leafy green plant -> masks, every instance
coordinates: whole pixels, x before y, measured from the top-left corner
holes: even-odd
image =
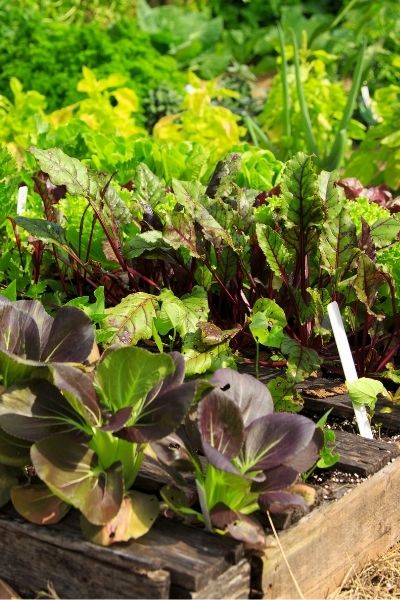
[[[245,131],[239,124],[239,117],[223,106],[216,106],[212,104],[213,97],[236,96],[235,92],[224,88],[218,88],[214,81],[202,82],[193,74],[189,74],[189,87],[183,101],[183,111],[175,115],[169,115],[158,121],[153,130],[154,138],[160,140],[165,139],[177,141],[187,140],[204,144],[210,148],[212,159],[220,160],[234,145],[238,144]]]
[[[363,126],[352,118],[361,81],[363,65],[363,49],[359,51],[350,93],[347,95],[341,82],[332,81],[327,72],[328,65],[336,58],[321,50],[308,50],[304,48],[299,51],[296,36],[292,30],[293,67],[289,70],[283,32],[279,28],[281,55],[281,73],[276,76],[266,102],[260,121],[269,139],[269,147],[275,150],[281,157],[286,158],[300,150],[316,154],[322,166],[330,170],[340,168],[351,139],[359,139],[363,137]]]
[[[0,344],[2,386],[0,397],[0,461],[9,477],[4,478],[2,497],[6,503],[10,496],[16,509],[30,521],[41,524],[54,523],[61,519],[72,506],[82,513],[82,528],[86,537],[97,543],[108,544],[140,536],[147,532],[159,512],[157,499],[131,490],[142,461],[147,443],[170,434],[182,421],[194,397],[198,381],[184,382],[184,359],[178,354],[152,354],[140,348],[117,348],[104,354],[96,368],[93,382],[80,362],[88,358],[94,342],[94,333],[87,317],[75,307],[65,307],[59,310],[54,320],[44,310],[40,303],[23,301],[12,303],[3,299],[1,305],[2,338]],[[34,479],[25,483],[18,468],[32,464]]]
[[[12,301],[0,296],[0,318],[1,322],[0,355],[1,380],[3,386],[7,387],[25,378],[34,376],[34,373],[51,363],[70,362],[83,362],[88,359],[94,344],[94,336],[91,323],[84,313],[73,307],[63,307],[54,318],[47,314],[40,302],[29,300]]]
[[[335,447],[336,435],[334,430],[327,427],[327,421],[332,409],[330,409],[317,421],[316,428],[320,428],[323,433],[323,443],[320,449],[320,457],[313,467],[308,471],[302,475],[303,480],[307,480],[316,469],[328,469],[335,465],[340,458],[340,454],[335,451]]]
[[[181,65],[188,67],[196,63],[201,55],[213,48],[222,35],[223,23],[221,16],[211,19],[205,12],[193,11],[171,4],[151,8],[145,0],[137,0],[137,15],[139,27],[150,36],[154,44],[162,50],[166,50],[178,60]],[[226,65],[229,60],[229,55],[222,64],[218,59],[214,60],[217,66],[214,76],[218,74]],[[190,36],[187,35],[190,30]]]
[[[285,375],[277,377],[270,382],[268,386],[273,398],[275,409],[281,411],[298,412],[302,407],[302,400],[296,389],[296,384],[304,380],[320,367],[321,360],[315,350],[303,346],[295,339],[290,338],[285,331],[288,325],[284,311],[275,301],[267,298],[261,298],[255,302],[250,318],[249,329],[256,343],[256,373],[259,377],[259,348],[260,344],[269,348],[276,348],[282,357],[280,362],[274,361],[277,366],[285,365]]]
[[[0,111],[1,143],[8,143],[13,150],[18,154],[21,148],[25,148],[31,144],[35,144],[38,140],[39,134],[46,130],[45,110],[46,104],[45,98],[39,93],[35,91],[24,92],[22,83],[15,77],[10,78],[10,87],[12,94],[12,99],[9,99],[5,96],[0,96]]]
[[[373,414],[378,395],[380,394],[387,395],[386,390],[382,382],[367,377],[363,377],[351,382],[346,381],[346,385],[350,399],[351,399],[352,403],[361,406],[367,406],[371,413]]]
[[[175,59],[156,50],[151,42],[149,35],[140,30],[135,20],[127,17],[126,13],[122,14],[108,28],[95,21],[82,23],[61,22],[54,19],[46,19],[44,10],[38,11],[25,6],[22,8],[13,3],[0,7],[0,93],[9,96],[9,79],[14,77],[21,81],[25,89],[34,90],[46,97],[47,106],[51,111],[79,101],[83,95],[76,89],[84,66],[96,70],[96,75],[100,80],[116,72],[129,78],[129,85],[141,98],[146,97],[149,89],[157,88],[161,84],[165,84],[172,89],[182,90],[186,79],[184,75],[180,73]],[[26,50],[27,44],[30,44],[29,61]]]
[[[320,437],[312,421],[299,415],[274,413],[271,396],[265,386],[250,375],[240,375],[229,369],[222,369],[215,372],[209,382],[215,387],[205,395],[198,406],[197,420],[187,420],[185,426],[179,429],[170,446],[159,444],[155,446],[161,459],[168,464],[170,473],[172,468],[178,469],[175,478],[176,484],[164,487],[161,491],[162,497],[171,509],[186,516],[193,516],[203,522],[208,529],[228,533],[234,537],[256,546],[264,544],[264,533],[259,523],[247,515],[259,510],[275,513],[283,512],[294,506],[307,510],[307,504],[303,497],[295,493],[295,487],[291,487],[296,480],[299,472],[308,468],[316,461],[320,444]],[[179,473],[190,470],[194,472],[196,489],[200,511],[187,499],[193,496]],[[172,449],[181,446],[180,456],[177,461]],[[205,454],[206,462],[202,462],[198,454],[199,449]]]
[[[374,97],[378,122],[370,127],[363,141],[346,166],[346,173],[360,179],[364,185],[379,184],[384,183],[394,190],[398,190],[400,186],[400,172],[398,159],[400,152],[400,140],[396,120],[397,108],[400,96],[400,86],[394,84],[377,90]]]
[[[350,217],[348,206],[335,182],[335,176],[323,172],[320,177],[316,176],[311,158],[300,153],[287,164],[281,186],[281,195],[269,205],[265,204],[256,210],[256,228],[258,241],[266,259],[270,274],[266,295],[275,300],[284,311],[287,324],[285,330],[294,339],[323,353],[329,334],[323,322],[327,304],[335,298],[343,307],[360,374],[382,368],[397,352],[399,341],[397,335],[397,304],[392,278],[376,263],[376,254],[380,249],[395,242],[400,224],[396,218],[378,219],[371,227],[365,224],[359,236]],[[385,314],[381,310],[385,302]]]

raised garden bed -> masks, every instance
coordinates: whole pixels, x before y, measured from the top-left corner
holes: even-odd
[[[217,536],[172,520],[160,518],[148,534],[139,540],[106,548],[97,546],[83,540],[75,517],[69,517],[56,526],[40,527],[28,523],[11,513],[4,513],[0,518],[0,575],[23,596],[30,597],[51,583],[61,598],[244,598],[249,597],[292,598],[298,595],[274,536],[269,534],[264,551],[249,551],[240,543],[228,537]],[[283,525],[288,528],[278,534],[280,541],[298,584],[306,598],[324,598],[339,585],[351,566],[359,567],[383,552],[400,538],[400,514],[398,510],[398,492],[400,485],[400,451],[397,445],[378,440],[369,441],[352,434],[338,431],[336,446],[341,455],[340,463],[336,467],[341,473],[334,472],[322,482],[319,490],[320,506],[291,526],[289,517]],[[146,489],[151,485],[145,471],[139,483]],[[152,472],[153,485],[159,474]],[[341,397],[341,403],[346,406],[346,397]]]

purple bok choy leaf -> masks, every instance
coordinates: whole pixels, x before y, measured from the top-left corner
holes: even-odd
[[[55,318],[48,315],[41,304],[34,300],[25,300],[12,302],[0,296],[0,375],[6,387],[31,376],[34,371],[51,363],[82,363],[88,358],[94,345],[94,330],[89,319],[83,312],[76,308],[66,306],[59,309]]]
[[[178,353],[156,355],[139,348],[123,347],[108,353],[100,363],[96,376],[96,383],[104,403],[112,415],[103,430],[112,432],[115,436],[136,444],[159,440],[176,430],[183,420],[194,398],[198,381],[184,382],[184,358]],[[108,384],[107,378],[112,372],[114,385]]]
[[[75,464],[73,457],[81,456],[77,450],[84,448],[91,452],[87,445],[91,438],[94,428],[101,425],[101,414],[92,383],[88,375],[67,364],[49,366],[47,375],[53,379],[53,383],[44,379],[33,379],[10,387],[1,394],[0,403],[0,425],[3,432],[1,436],[1,450],[6,459],[16,445],[28,444],[25,450],[29,450],[29,442],[36,442],[29,455],[25,456],[25,465],[33,464],[33,472],[41,478],[41,483],[36,476],[25,485],[15,485],[11,491],[11,496],[15,509],[31,522],[43,524],[55,523],[64,516],[71,505],[75,506],[75,498],[69,498],[67,493],[57,487],[59,481],[65,474],[65,468],[57,467],[60,451],[64,458],[69,456],[69,470],[75,478],[79,470],[78,459]],[[96,478],[100,487],[102,486],[103,471],[99,469],[92,472],[91,487],[87,485],[89,477],[80,477],[82,486],[78,490],[72,487],[72,496],[92,496]],[[42,453],[39,461],[37,451],[42,441],[45,445],[46,452]],[[97,509],[103,510],[104,504],[96,500]],[[122,487],[122,476],[118,476]],[[105,514],[109,510],[106,505]],[[65,483],[69,479],[65,476]],[[85,501],[81,498],[81,505]]]
[[[270,507],[282,510],[294,504],[305,504],[301,496],[293,494],[292,487],[301,472],[311,467],[318,458],[322,440],[313,422],[305,417],[293,414],[274,413],[271,395],[264,385],[249,375],[241,375],[229,369],[221,369],[214,374],[210,381],[215,387],[199,402],[196,423],[187,418],[174,437],[170,436],[154,446],[159,452],[159,459],[171,467],[192,464],[202,514],[198,517],[208,526],[227,531],[236,538],[256,546],[262,544],[264,538],[260,524],[249,516],[252,512]],[[183,514],[193,514],[193,507],[184,502],[180,508],[178,498],[184,499],[181,493],[174,493],[175,503],[171,501],[173,490],[170,486],[163,496],[169,507]],[[196,447],[205,455],[204,461],[196,454]],[[184,487],[175,482],[175,487],[183,491]],[[187,480],[186,489],[194,487]]]
[[[120,509],[124,493],[121,461],[117,461],[107,468],[102,465],[97,454],[85,442],[78,442],[69,434],[59,434],[42,439],[33,445],[31,451],[31,458],[37,474],[40,478],[55,495],[66,503],[80,510],[85,517],[94,525],[104,525],[114,518]]]

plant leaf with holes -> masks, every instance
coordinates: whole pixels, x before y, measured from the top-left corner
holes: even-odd
[[[117,343],[130,346],[135,345],[142,339],[150,339],[152,336],[152,322],[157,316],[156,310],[158,307],[157,299],[154,295],[143,292],[138,292],[127,296],[118,305],[106,309],[106,317],[101,323],[101,329],[105,330],[109,332],[108,343],[110,345]]]
[[[249,328],[256,341],[266,346],[279,348],[280,347],[284,337],[283,331],[287,324],[286,318],[283,309],[274,301],[269,299],[263,298],[256,301],[253,307]]]
[[[77,159],[71,157],[66,154],[59,148],[51,148],[47,150],[31,147],[30,151],[37,160],[41,170],[49,175],[51,182],[55,185],[65,185],[69,193],[73,195],[88,197],[90,196],[95,197],[99,191],[100,187],[98,182],[94,176],[92,176],[86,166]]]

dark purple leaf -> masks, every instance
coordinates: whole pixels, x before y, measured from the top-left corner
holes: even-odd
[[[363,185],[359,180],[353,177],[342,179],[336,183],[343,188],[347,199],[354,199],[361,196],[368,198],[372,202],[376,203],[392,212],[398,212],[400,208],[398,204],[398,199],[393,198],[392,194],[387,186],[383,184],[377,186],[365,187]]]
[[[203,447],[204,453],[209,463],[218,469],[226,472],[241,476],[242,474],[231,462],[227,457],[210,445],[205,441],[203,441]]]
[[[297,469],[292,468],[285,465],[281,465],[269,470],[265,473],[266,476],[264,481],[260,482],[255,482],[252,484],[251,491],[260,493],[269,491],[280,490],[287,487],[296,481],[299,473]]]
[[[201,435],[199,429],[197,420],[195,420],[191,414],[187,414],[185,418],[184,423],[177,429],[176,433],[179,437],[189,453],[193,456],[195,456],[203,452],[202,445]]]
[[[106,425],[100,428],[103,430],[101,431],[114,432],[121,430],[130,418],[132,414],[132,407],[126,407],[119,410],[110,417]]]
[[[337,181],[337,185],[338,185],[344,189],[345,195],[347,199],[354,199],[358,197],[363,194],[364,188],[363,184],[355,177],[350,177]]]
[[[151,442],[151,446],[160,461],[167,465],[174,465],[178,461],[185,461],[190,463],[190,458],[189,453],[180,437],[175,433],[173,433],[156,442]]]
[[[243,422],[239,407],[231,400],[220,389],[216,388],[200,402],[198,409],[198,423],[203,445],[206,443],[228,459],[235,457],[240,452],[244,437],[244,431]]]
[[[185,372],[185,362],[183,356],[178,352],[170,352],[169,355],[172,359],[175,364],[175,371],[170,375],[165,378],[162,382],[162,387],[160,391],[162,394],[180,385],[184,382]]]
[[[246,428],[244,446],[240,458],[241,462],[247,471],[258,470],[266,471],[282,464],[290,465],[290,461],[295,458],[297,454],[308,446],[313,437],[315,430],[315,424],[309,419],[301,415],[286,413],[276,413],[260,418],[252,422],[250,426]]]
[[[18,310],[13,305],[3,304],[0,307],[0,349],[29,360],[38,360],[40,357],[40,338],[38,328],[34,320],[28,313]]]
[[[229,368],[224,368],[216,371],[210,379],[211,383],[223,391],[229,399],[233,401],[239,408],[245,428],[254,420],[258,418],[272,413],[274,408],[272,397],[267,387],[255,378],[247,374],[240,374]]]
[[[19,300],[12,304],[19,310],[23,311],[33,318],[39,330],[40,342],[41,349],[47,342],[54,319],[46,311],[41,303],[35,300]]]
[[[176,352],[170,352],[169,355],[172,359],[175,365],[175,370],[172,374],[167,376],[164,380],[160,381],[148,394],[147,401],[149,402],[153,400],[158,394],[162,394],[174,388],[183,383],[185,374],[185,362],[183,357],[180,353]]]
[[[102,526],[96,526],[89,522],[83,517],[81,519],[81,527],[85,538],[96,544],[107,546],[117,542],[123,542],[138,538],[147,533],[152,526],[159,514],[159,503],[157,497],[152,495],[146,494],[136,491],[131,491],[123,498],[121,506],[116,516]]]
[[[39,380],[32,380],[24,384],[13,386],[1,395],[2,401],[0,407],[0,425],[7,433],[16,437],[31,441],[36,441],[56,433],[67,433],[77,430],[80,420],[78,415],[56,387],[49,382],[43,379]]]
[[[375,260],[376,258],[376,253],[375,246],[373,240],[371,236],[371,229],[367,222],[361,217],[361,221],[362,227],[361,236],[358,244],[360,248],[370,259]]]
[[[293,508],[300,508],[307,512],[309,507],[303,497],[300,495],[280,490],[282,491],[270,491],[260,496],[259,501],[260,508],[275,514],[286,512]]]
[[[168,458],[164,461],[162,456],[164,448],[161,443],[156,442],[151,444],[152,449],[156,452],[158,461],[147,455],[143,464],[142,465],[142,471],[150,471],[153,479],[154,476],[159,474],[161,479],[165,481],[169,481],[182,489],[186,488],[190,479],[193,481],[193,466],[191,462],[179,459],[174,463],[168,461],[170,457],[165,457]]]
[[[385,208],[390,209],[392,206],[393,198],[392,194],[387,186],[383,184],[377,186],[373,186],[365,189],[365,196],[372,202],[376,203]]]
[[[237,511],[232,510],[222,503],[218,503],[210,512],[211,523],[214,527],[221,530],[228,531],[232,537],[254,547],[261,548],[265,546],[265,536],[264,531],[259,522],[252,518]]]
[[[61,390],[74,409],[85,418],[85,420],[92,424],[99,424],[102,418],[101,411],[97,398],[96,392],[90,377],[76,368],[70,365],[62,363],[57,363],[49,365],[49,369],[52,375],[52,380],[55,386]]]
[[[139,443],[154,440],[161,439],[176,430],[183,420],[193,400],[197,384],[197,381],[190,381],[172,388],[171,387],[164,393],[160,392],[151,402],[145,402],[144,409],[134,426],[123,429],[117,435],[122,438],[132,442]]]
[[[23,467],[30,463],[30,449],[31,443],[27,441],[17,438],[8,434],[3,430],[0,429],[0,464],[13,467]]]
[[[90,320],[84,312],[74,307],[65,306],[58,310],[49,334],[48,340],[41,354],[41,360],[48,362],[84,362],[90,354],[94,343],[94,330]]]
[[[317,461],[320,457],[320,451],[324,444],[324,434],[322,429],[318,427],[315,432],[309,444],[302,450],[301,450],[286,463],[289,467],[298,473],[302,473],[311,468]]]

